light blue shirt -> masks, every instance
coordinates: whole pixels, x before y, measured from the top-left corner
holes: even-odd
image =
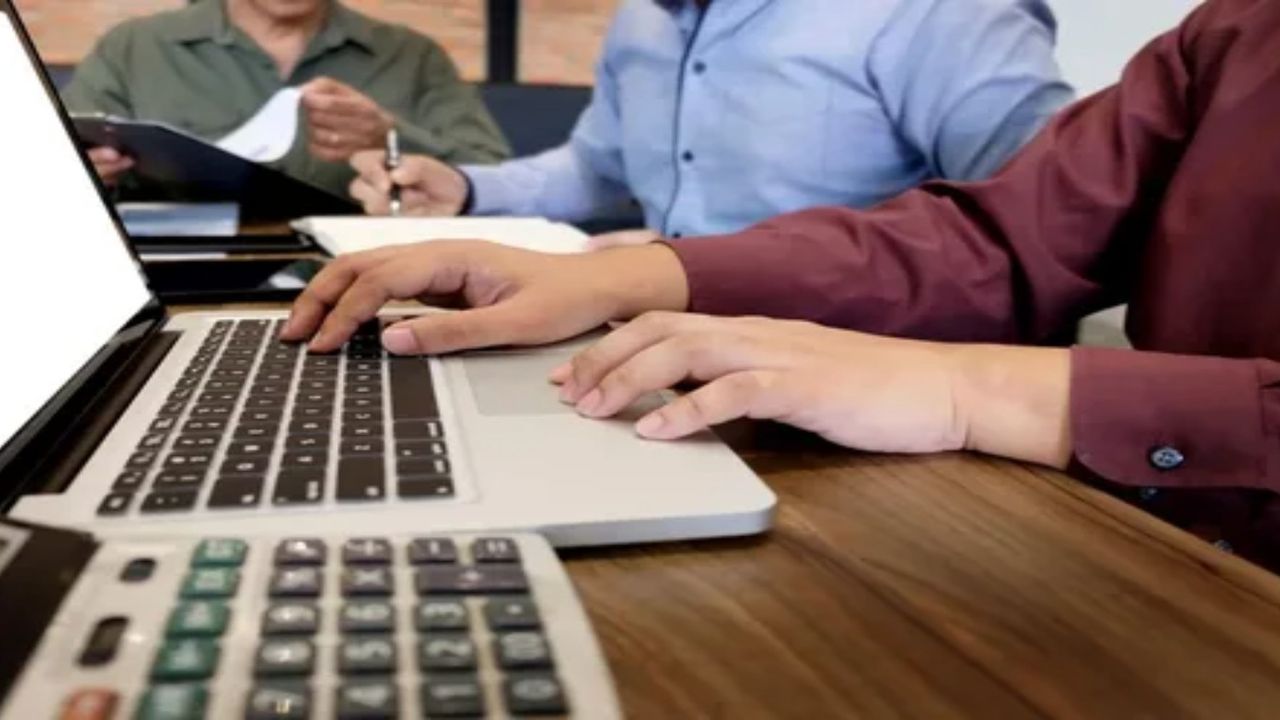
[[[463,167],[474,187],[474,215],[542,216],[572,222],[608,216],[632,197],[642,205],[647,226],[669,237],[733,232],[778,214],[819,205],[869,206],[933,178],[979,180],[994,172],[1073,96],[1054,60],[1055,20],[1044,0],[714,0],[704,12],[689,0],[625,0],[608,33],[592,99],[567,144],[539,155],[496,165]]]

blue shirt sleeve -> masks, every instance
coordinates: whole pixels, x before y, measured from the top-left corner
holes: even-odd
[[[1062,79],[1055,57],[1056,22],[1045,0],[904,0],[877,38],[868,59],[868,73],[880,90],[886,110],[904,137],[919,151],[936,177],[960,181],[984,179],[999,169],[1060,109],[1074,98],[1073,90]]]

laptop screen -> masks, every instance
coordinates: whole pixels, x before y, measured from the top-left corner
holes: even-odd
[[[4,91],[4,105],[0,109],[0,448],[6,443],[149,301],[150,293],[74,143],[32,63],[9,16],[0,11],[0,86]]]

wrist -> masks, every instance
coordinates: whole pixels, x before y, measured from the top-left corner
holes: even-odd
[[[593,252],[579,256],[589,267],[584,269],[584,277],[592,278],[599,288],[595,294],[606,304],[611,318],[620,320],[629,319],[651,311],[666,311],[681,312],[687,309],[689,302],[688,282],[683,266],[675,252],[664,244],[655,243],[637,247],[622,247]]]

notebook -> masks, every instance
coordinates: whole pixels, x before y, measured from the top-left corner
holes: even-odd
[[[311,238],[327,252],[335,256],[392,245],[409,244],[422,241],[475,239],[486,240],[514,247],[550,253],[573,253],[586,251],[589,236],[573,226],[537,218],[396,218],[322,216],[302,219],[291,224],[294,230]]]

